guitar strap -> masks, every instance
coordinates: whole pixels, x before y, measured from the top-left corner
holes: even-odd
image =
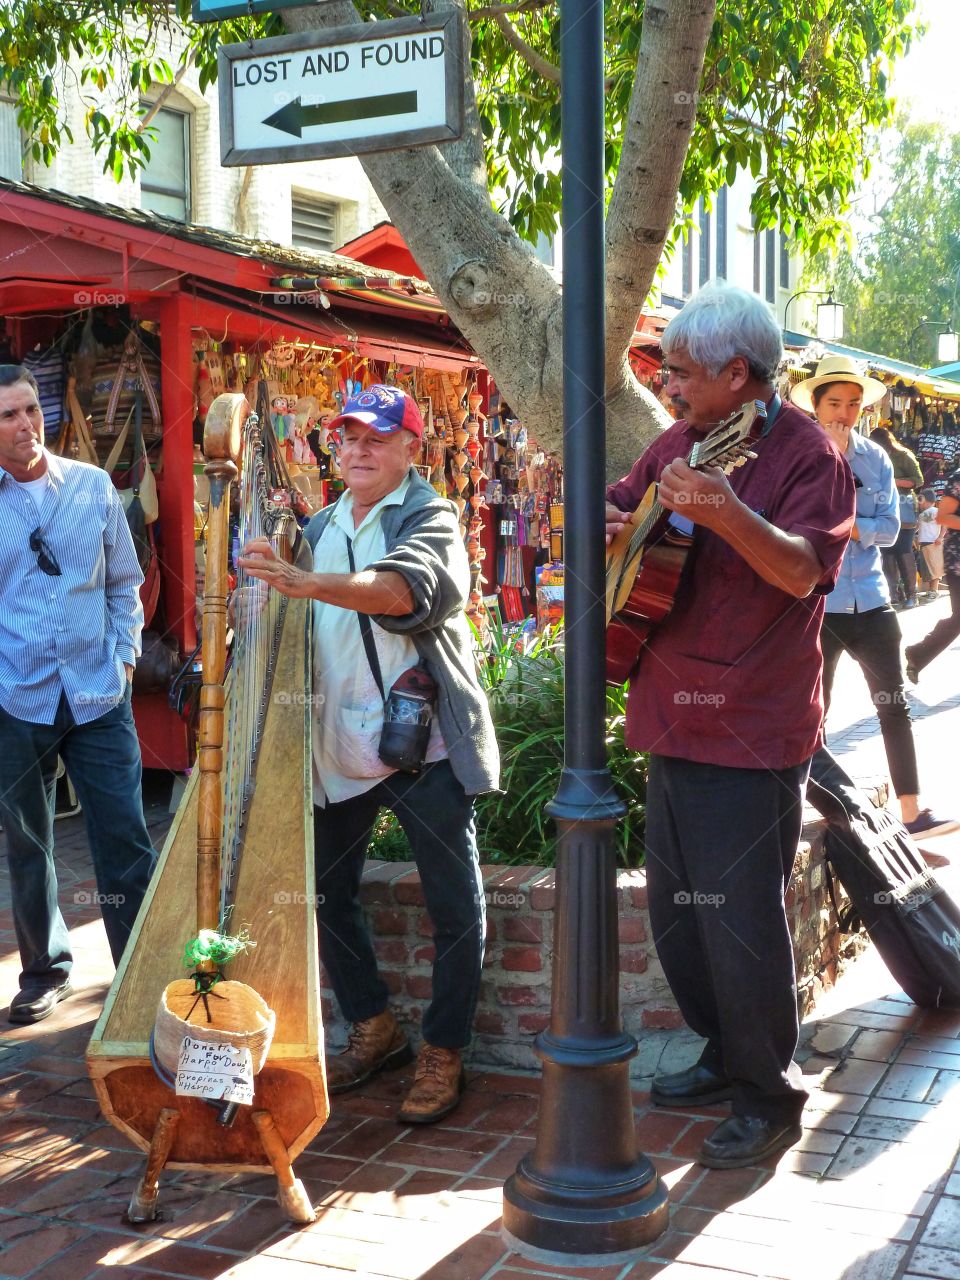
[[[775,392],[770,402],[767,413],[767,419],[762,432],[759,439],[765,438],[771,431],[782,407],[782,401],[778,392]]]

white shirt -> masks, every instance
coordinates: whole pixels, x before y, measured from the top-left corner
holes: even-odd
[[[377,750],[383,723],[383,702],[364,650],[357,611],[317,601],[313,603],[314,648],[313,783],[314,803],[321,807],[363,794],[394,771],[380,760]],[[348,490],[341,498],[314,551],[313,570],[317,573],[350,573],[347,539],[352,539],[355,567],[359,570],[383,558],[387,550],[380,517],[384,508],[402,504],[410,482],[409,473],[399,486],[369,511],[358,528],[354,529],[353,498]],[[401,674],[418,663],[417,649],[409,637],[386,631],[371,619],[371,631],[380,664],[384,688],[387,693]],[[426,760],[442,760],[447,754],[435,715]]]
[[[934,543],[940,535],[940,526],[937,519],[938,511],[936,506],[931,506],[918,513],[918,540],[921,545],[926,545]]]

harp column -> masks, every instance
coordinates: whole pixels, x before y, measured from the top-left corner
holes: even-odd
[[[226,615],[229,520],[208,521],[207,576],[202,629],[203,683],[200,693],[198,768],[200,772],[197,865],[197,930],[218,928],[219,919],[220,885],[223,810],[224,677],[226,648]],[[218,511],[229,502],[231,484],[238,474],[237,466],[228,455],[207,463],[204,469],[210,484],[210,511]],[[205,958],[197,966],[201,972],[215,973],[216,963]]]
[[[550,1027],[537,1040],[543,1075],[536,1144],[504,1186],[504,1239],[526,1256],[561,1263],[606,1263],[629,1257],[667,1228],[667,1195],[649,1160],[638,1152],[628,1068],[638,1044],[620,1027],[616,874],[613,829],[625,810],[610,781],[605,749],[605,648],[604,172],[603,0],[561,0],[561,22],[564,287],[563,291],[564,453],[566,542],[565,765],[557,794],[547,810],[557,821],[557,900]]]

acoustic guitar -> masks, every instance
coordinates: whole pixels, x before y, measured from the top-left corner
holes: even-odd
[[[607,554],[606,585],[606,678],[608,684],[620,686],[634,672],[650,634],[671,610],[693,537],[670,523],[671,513],[658,502],[656,483],[650,485],[641,503],[612,541]],[[685,461],[692,468],[720,467],[727,473],[756,456],[751,447],[763,433],[767,416],[763,401],[748,402],[694,445]]]

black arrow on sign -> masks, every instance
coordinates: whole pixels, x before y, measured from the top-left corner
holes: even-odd
[[[417,91],[403,92],[304,106],[299,96],[263,121],[263,123],[299,138],[305,128],[321,125],[417,112]]]

